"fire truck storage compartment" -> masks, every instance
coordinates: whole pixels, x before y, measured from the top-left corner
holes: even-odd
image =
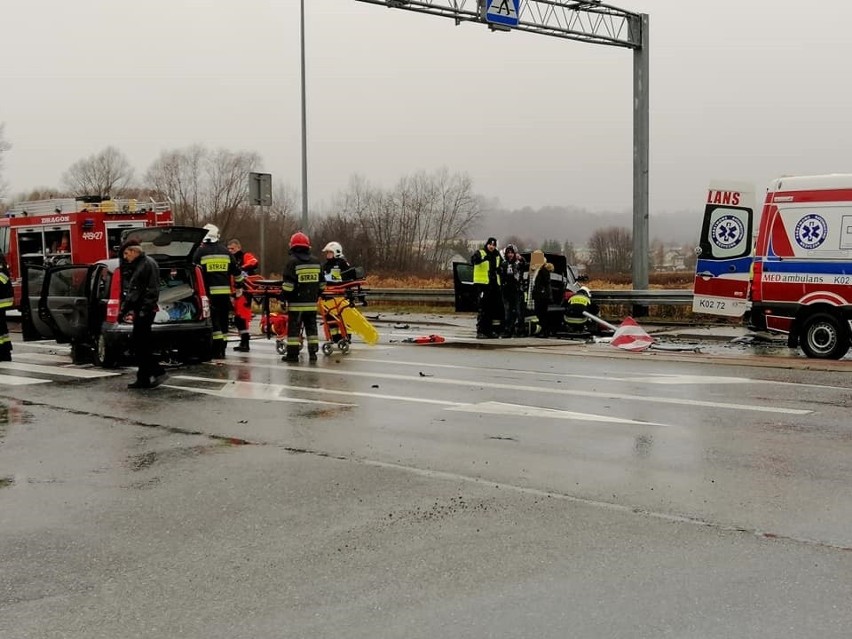
[[[154,319],[155,323],[174,323],[186,321],[197,321],[200,315],[199,298],[194,289],[193,283],[194,267],[166,267],[161,269],[159,307]]]
[[[18,233],[18,240],[21,262],[25,264],[43,265],[46,258],[54,258],[68,256],[71,250],[70,226],[55,226],[53,227],[41,227],[19,228]]]

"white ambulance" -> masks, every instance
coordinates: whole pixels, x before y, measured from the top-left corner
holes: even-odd
[[[790,348],[800,346],[808,357],[840,359],[849,351],[852,334],[852,174],[784,177],[774,180],[768,187],[761,211],[756,211],[754,187],[734,182],[713,182],[708,190],[696,264],[693,311],[697,313],[744,317],[750,328],[786,334]]]

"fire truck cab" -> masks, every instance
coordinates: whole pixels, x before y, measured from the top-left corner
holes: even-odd
[[[84,196],[75,198],[57,198],[16,203],[0,220],[0,246],[9,267],[14,291],[14,307],[19,308],[21,291],[21,275],[26,265],[48,266],[66,263],[90,264],[116,255],[122,231],[132,228],[174,225],[169,202],[139,202],[134,199],[115,199],[97,196]]]
[[[694,282],[693,312],[744,318],[751,329],[786,334],[790,348],[800,347],[809,358],[840,359],[849,351],[852,341],[852,175],[826,175],[785,177],[774,180],[767,189],[761,210],[756,208],[754,188],[741,183],[719,182],[711,184],[706,200]]]

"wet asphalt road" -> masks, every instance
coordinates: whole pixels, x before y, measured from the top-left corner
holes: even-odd
[[[473,340],[440,347],[405,345],[403,332],[387,331],[378,347],[355,344],[352,353],[294,367],[279,362],[271,342],[256,340],[251,355],[230,354],[226,362],[174,369],[166,388],[130,393],[131,369],[97,378],[105,371],[69,365],[63,346],[16,344],[16,369],[0,372],[0,579],[0,637],[603,637],[847,637],[852,626],[852,455],[849,362],[823,364],[742,351],[734,357],[668,352],[622,355],[603,345],[519,343],[485,347]]]

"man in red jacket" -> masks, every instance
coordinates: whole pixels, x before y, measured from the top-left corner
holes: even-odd
[[[232,349],[238,352],[250,352],[250,325],[252,318],[252,297],[240,288],[236,288],[233,303],[233,307],[235,319],[235,324],[240,334],[240,344]],[[256,275],[259,269],[259,261],[252,253],[243,251],[240,240],[235,238],[228,241],[227,248],[236,261],[238,267],[244,276]]]

